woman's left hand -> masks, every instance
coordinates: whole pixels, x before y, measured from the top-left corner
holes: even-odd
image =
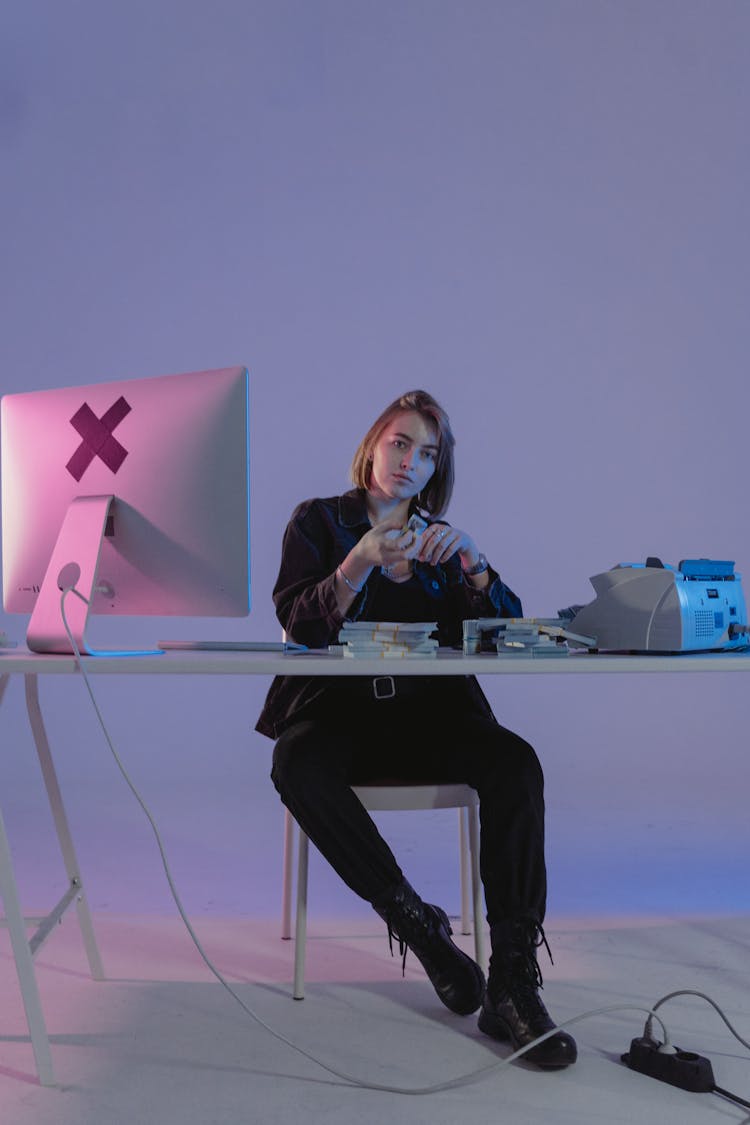
[[[434,566],[445,562],[455,554],[459,554],[463,568],[468,569],[475,565],[479,558],[479,551],[474,541],[466,532],[442,523],[432,523],[419,537],[419,548],[415,557],[420,561]]]

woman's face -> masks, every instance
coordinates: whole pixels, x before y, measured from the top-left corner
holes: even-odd
[[[438,451],[438,439],[436,427],[416,411],[403,411],[395,416],[385,428],[373,448],[372,467],[369,489],[372,493],[384,499],[407,500],[417,495],[434,473]]]

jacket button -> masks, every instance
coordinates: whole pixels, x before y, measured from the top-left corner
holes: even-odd
[[[437,580],[433,579],[431,583],[433,590],[438,590],[439,588],[439,583]]]

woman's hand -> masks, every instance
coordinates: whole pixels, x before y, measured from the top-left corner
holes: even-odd
[[[418,550],[415,556],[419,561],[435,566],[446,561],[458,552],[463,569],[470,569],[479,561],[479,551],[474,541],[466,532],[442,523],[433,523],[419,537]]]
[[[372,527],[359,541],[350,554],[349,558],[357,563],[371,567],[392,567],[400,561],[413,559],[417,554],[420,539],[408,528],[405,532],[401,526],[390,521],[385,521]]]

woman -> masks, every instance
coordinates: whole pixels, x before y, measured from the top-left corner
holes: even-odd
[[[258,731],[277,739],[271,776],[284,804],[348,886],[373,906],[403,947],[410,947],[423,965],[442,1002],[463,1015],[480,1009],[479,1028],[494,1038],[510,1040],[516,1050],[554,1027],[537,991],[542,983],[535,950],[542,943],[546,893],[542,770],[531,746],[498,724],[474,676],[275,678],[258,723]],[[352,471],[355,489],[337,498],[308,500],[297,507],[286,529],[274,599],[279,620],[292,640],[317,649],[335,641],[345,620],[437,621],[440,644],[460,645],[464,618],[521,616],[521,603],[479,550],[473,537],[443,521],[454,481],[453,437],[447,415],[429,393],[413,390],[393,402],[374,423],[356,451]],[[419,898],[350,786],[382,778],[416,781],[427,777],[435,781],[469,783],[480,794],[480,864],[492,944],[488,986],[479,967],[452,942],[447,914]],[[524,1056],[543,1068],[562,1068],[576,1060],[576,1043],[567,1033],[558,1031]],[[405,526],[415,513],[427,523],[421,534]]]

